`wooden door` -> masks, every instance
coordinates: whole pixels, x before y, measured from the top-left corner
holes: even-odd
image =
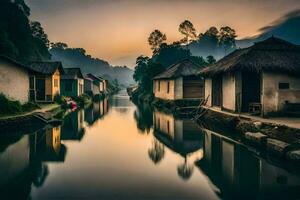
[[[242,112],[248,112],[249,110],[249,104],[252,103],[260,103],[261,101],[261,77],[260,73],[252,72],[246,72],[242,74]]]
[[[36,100],[41,101],[45,101],[45,79],[43,79],[37,78],[36,81]]]
[[[222,105],[222,76],[217,76],[212,79],[212,102],[213,106],[221,107]]]

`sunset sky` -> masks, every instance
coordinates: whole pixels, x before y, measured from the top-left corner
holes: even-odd
[[[98,57],[106,60],[115,65],[126,65],[133,67],[136,57],[142,54],[146,55],[150,55],[151,51],[147,42],[147,38],[152,30],[159,29],[167,35],[168,41],[173,41],[178,39],[182,36],[178,33],[178,25],[186,19],[190,20],[195,26],[198,33],[203,32],[211,26],[220,27],[226,25],[233,27],[237,32],[239,38],[257,35],[260,28],[270,24],[290,12],[300,8],[300,4],[299,0],[191,0],[153,0],[149,1],[145,0],[25,0],[31,9],[31,19],[40,21],[45,29],[51,42],[55,42],[59,41],[67,43],[71,47],[81,47],[86,49],[88,53],[94,57]]]

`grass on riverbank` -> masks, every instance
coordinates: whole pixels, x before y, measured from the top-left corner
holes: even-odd
[[[24,104],[22,104],[18,101],[15,101],[8,98],[3,94],[0,94],[0,116],[4,116],[22,114],[28,112],[30,112],[36,109],[40,109],[40,106],[37,104],[29,102]]]

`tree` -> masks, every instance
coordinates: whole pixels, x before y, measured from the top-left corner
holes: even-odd
[[[226,27],[221,27],[220,30],[219,42],[222,47],[223,47],[225,51],[225,55],[226,55],[228,50],[236,47],[235,39],[237,36],[235,30],[228,26],[224,26]]]
[[[152,51],[153,49],[153,53],[156,53],[159,49],[162,43],[167,39],[166,35],[161,32],[161,31],[156,29],[152,32],[151,32],[149,37],[148,40],[149,46],[150,44]]]
[[[217,61],[216,60],[212,55],[210,55],[206,57],[206,60],[208,64],[213,64]]]
[[[51,43],[51,49],[64,49],[68,48],[68,45],[66,43],[58,42],[56,43]]]
[[[33,37],[42,41],[44,45],[48,48],[49,48],[49,43],[51,42],[49,42],[47,34],[44,31],[44,30],[39,22],[35,21],[31,21],[33,22],[30,22],[30,27],[32,34]]]
[[[196,34],[196,30],[191,22],[187,20],[186,20],[179,25],[179,29],[178,29],[180,33],[184,35],[184,39],[183,37],[182,43],[184,43],[188,44],[190,40],[191,39],[195,39],[197,37]]]
[[[160,143],[160,142],[155,139],[154,139],[152,143],[152,147],[148,150],[148,154],[149,158],[153,161],[154,164],[158,164],[163,158],[165,153],[164,146],[164,145]]]

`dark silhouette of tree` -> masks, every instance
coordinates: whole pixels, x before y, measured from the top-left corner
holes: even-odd
[[[212,56],[210,55],[206,57],[206,60],[208,64],[212,64],[216,62],[216,59]]]
[[[1,0],[0,3],[0,54],[6,55],[24,63],[27,63],[33,60],[48,60],[52,57],[48,50],[47,44],[47,40],[42,40],[33,33],[31,29],[31,24],[29,18],[30,12],[29,8],[23,0]],[[42,29],[40,25],[41,31]]]
[[[225,55],[226,55],[228,50],[236,47],[235,39],[237,36],[235,30],[228,26],[224,26],[226,27],[221,27],[220,30],[219,42],[222,47],[223,47],[225,51]]]
[[[152,51],[153,49],[153,53],[159,52],[158,51],[162,43],[166,41],[167,38],[165,34],[163,34],[159,29],[158,31],[157,29],[153,31],[148,38],[148,42],[151,47]]]
[[[152,145],[151,147],[148,151],[148,155],[151,160],[152,160],[154,164],[158,164],[163,158],[165,153],[164,146],[164,145],[160,143],[160,142],[155,139],[152,141]]]
[[[44,30],[39,22],[35,21],[31,22],[30,21],[30,26],[32,34],[33,37],[42,41],[44,45],[48,48],[49,48],[49,43],[51,42],[49,42],[47,34],[44,31]]]
[[[182,41],[180,42],[187,44],[191,41],[189,40],[192,39],[192,40],[196,38],[197,36],[196,34],[196,30],[193,25],[189,20],[186,20],[179,25],[179,29],[178,29],[180,33],[184,35],[184,37]]]
[[[188,180],[191,176],[193,172],[193,165],[191,165],[187,162],[187,158],[185,156],[184,163],[180,164],[177,168],[177,172],[179,176],[180,177],[184,180]]]
[[[59,42],[55,43],[51,43],[51,49],[56,49],[54,48],[59,49],[67,49],[68,47],[69,46],[65,43]]]

